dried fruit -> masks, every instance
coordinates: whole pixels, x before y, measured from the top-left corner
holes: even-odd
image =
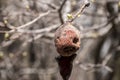
[[[79,30],[74,27],[71,23],[72,22],[67,22],[65,23],[56,30],[55,34],[55,38],[54,42],[55,40],[55,45],[58,53],[62,56],[71,56],[72,54],[76,54],[75,53],[80,47],[80,34]]]

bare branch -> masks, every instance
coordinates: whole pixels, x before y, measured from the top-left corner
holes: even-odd
[[[41,18],[49,14],[51,11],[47,11],[47,12],[41,14],[40,13],[38,17],[27,23],[23,25],[16,27],[13,26],[8,23],[7,24],[8,28],[12,29],[9,31],[0,31],[0,33],[9,33],[18,32],[25,33],[27,31],[29,34],[29,29],[28,31],[26,30],[20,29],[23,28],[24,28],[33,24]],[[31,33],[33,32],[32,30]]]
[[[18,29],[25,28],[25,27],[30,25],[34,23],[44,16],[48,15],[50,12],[51,11],[47,11],[47,12],[41,14],[40,13],[38,17],[31,21],[25,24],[18,27],[16,28]]]
[[[112,54],[108,54],[104,60],[103,59],[102,65],[106,65],[112,56]]]
[[[64,0],[61,5],[59,9],[58,8],[59,17],[62,25],[64,22],[64,21],[62,17],[62,10],[64,6],[67,1],[68,0]]]
[[[89,1],[87,0],[85,0],[84,3],[80,9],[73,17],[70,21],[73,22],[78,16],[79,15],[83,12],[84,9],[90,5]]]
[[[117,17],[117,15],[116,15],[112,17],[107,21],[107,22],[102,24],[98,26],[99,25],[93,25],[95,26],[85,29],[82,30],[86,32],[88,31],[95,30],[96,30],[106,27],[107,25],[111,23],[111,21]]]
[[[42,29],[34,30],[27,30],[19,29],[16,31],[15,32],[21,33],[34,34],[32,33],[36,34],[46,32],[48,32],[52,30],[57,28],[58,26],[59,25],[56,25],[48,27]]]

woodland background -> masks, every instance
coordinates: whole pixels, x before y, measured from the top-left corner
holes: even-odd
[[[62,80],[62,79],[59,73],[59,69],[55,57],[59,55],[56,51],[54,44],[54,33],[57,28],[62,22],[67,20],[67,14],[73,14],[80,9],[83,3],[83,0],[0,0],[0,80]],[[81,40],[82,40],[80,49],[77,53],[77,57],[74,62],[74,65],[70,80],[120,80],[120,0],[90,0],[90,6],[86,8],[80,16],[74,21],[74,25],[81,31]]]

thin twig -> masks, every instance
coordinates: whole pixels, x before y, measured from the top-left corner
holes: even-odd
[[[87,0],[85,0],[84,3],[80,9],[73,17],[70,21],[71,22],[73,22],[78,16],[79,15],[83,12],[84,9],[90,5],[89,1]]]
[[[56,26],[52,26],[41,29],[35,30],[28,30],[20,29],[16,30],[4,31],[0,31],[0,33],[11,33],[16,32],[17,33],[21,33],[34,34],[38,34],[39,32],[39,34],[44,32],[48,32],[54,29],[58,28],[58,25],[54,25]]]
[[[39,34],[44,32],[48,32],[52,30],[57,28],[58,26],[59,25],[56,25],[48,27],[42,29],[34,30],[29,30],[19,29],[15,32],[21,33],[34,34],[38,34],[39,32]]]
[[[116,16],[111,17],[107,22],[100,25],[101,26],[95,25],[94,26],[90,28],[84,29],[82,30],[85,32],[93,30],[97,30],[105,27],[109,24],[110,24],[112,20],[116,18],[118,16],[114,15]]]
[[[34,23],[44,16],[48,15],[50,12],[51,11],[47,11],[47,12],[41,14],[40,13],[38,17],[31,21],[25,24],[18,27],[16,28],[18,29],[25,28],[25,27],[30,25]]]
[[[62,10],[64,6],[67,1],[68,0],[64,0],[61,5],[59,9],[58,8],[59,17],[62,25],[64,22],[64,21],[62,17]]]
[[[105,66],[111,58],[112,56],[112,54],[108,54],[105,58],[102,63],[103,66]]]
[[[51,11],[47,11],[47,12],[41,14],[40,13],[38,17],[27,23],[23,25],[16,27],[13,26],[8,23],[7,24],[11,30],[9,31],[0,31],[0,33],[8,33],[19,32],[23,32],[24,34],[25,31],[29,31],[28,32],[33,30],[25,30],[21,29],[24,28],[33,24],[41,18],[49,14]]]

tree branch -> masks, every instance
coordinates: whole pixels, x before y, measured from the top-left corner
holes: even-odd
[[[84,9],[90,5],[89,1],[87,0],[85,0],[84,3],[80,9],[73,17],[70,21],[73,22],[78,16],[79,15],[83,12]]]
[[[59,17],[62,25],[64,22],[64,21],[62,17],[62,10],[64,6],[67,1],[68,0],[64,0],[61,5],[59,9],[58,8]]]

